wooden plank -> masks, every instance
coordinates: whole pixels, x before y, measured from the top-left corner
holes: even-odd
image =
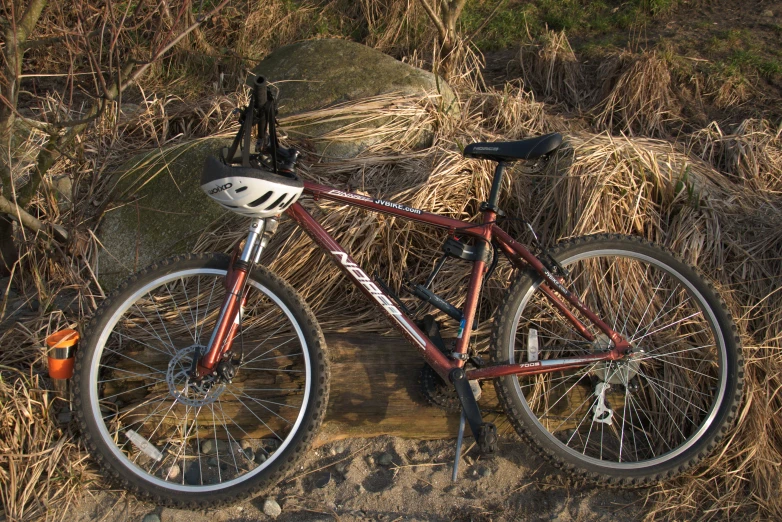
[[[428,405],[422,395],[420,375],[425,363],[414,348],[400,336],[334,334],[326,337],[331,365],[331,382],[329,403],[324,424],[316,440],[318,444],[349,437],[370,437],[384,435],[424,439],[439,439],[456,437],[459,416]],[[224,415],[242,426],[242,432],[231,433],[233,437],[269,438],[283,433],[292,420],[287,418],[285,405],[299,407],[304,383],[299,374],[272,374],[261,371],[242,371],[235,378],[230,392],[222,396],[218,409],[202,412],[202,422],[206,427],[215,422],[222,425]],[[105,396],[120,395],[113,404],[104,403],[105,413],[116,413],[127,423],[161,415],[162,429],[177,430],[187,412],[185,406],[159,405],[159,398],[169,395],[166,382],[145,383],[145,373],[149,367],[166,367],[169,357],[164,351],[129,345],[125,348],[129,357],[116,362],[117,370],[106,375]],[[550,413],[541,421],[551,429],[564,430],[576,429],[580,419],[587,415],[593,401],[592,390],[573,384],[554,387],[564,395],[546,394],[547,405],[537,404]],[[480,403],[483,412],[500,410],[492,382],[485,382]],[[257,389],[252,396],[266,402],[262,404],[242,394],[245,389],[271,387],[275,389],[264,396]],[[288,361],[285,355],[270,354],[266,365],[285,365]],[[264,410],[264,423],[246,406],[250,400]],[[623,395],[614,393],[609,400],[614,409],[623,408]],[[496,414],[486,414],[485,419],[499,425],[504,419]],[[537,376],[539,385],[549,387],[552,376]],[[573,408],[584,411],[573,415]],[[140,378],[126,377],[136,373]]]
[[[384,435],[424,439],[438,439],[456,437],[459,416],[428,405],[423,397],[419,381],[424,362],[417,352],[404,338],[397,336],[334,334],[326,337],[331,365],[330,397],[325,421],[316,441],[316,445],[348,437],[370,437]],[[169,357],[164,351],[125,343],[124,352],[128,357],[114,362],[116,368],[106,373],[105,396],[119,396],[103,403],[104,414],[114,413],[126,423],[152,418],[152,426],[162,422],[161,430],[177,431],[188,412],[184,405],[174,404],[172,399],[161,406],[160,399],[169,396],[166,382],[150,382],[145,375],[151,368],[166,367]],[[222,396],[219,407],[201,413],[203,426],[212,425],[212,412],[218,424],[222,424],[224,415],[240,425],[244,431],[230,434],[237,438],[248,437],[262,439],[284,431],[283,409],[265,417],[265,425],[242,402],[242,391],[246,388],[263,388],[272,385],[276,388],[291,389],[291,394],[274,390],[266,398],[255,393],[254,397],[274,401],[263,405],[279,410],[275,405],[286,404],[298,405],[303,382],[297,374],[272,375],[261,371],[244,371],[238,373],[231,388],[232,392]],[[486,382],[480,402],[482,409],[495,410],[499,408],[493,384]],[[285,360],[276,355],[274,364],[283,364]],[[496,415],[489,415],[486,420],[497,422]]]
[[[455,437],[458,429],[459,415],[447,413],[439,408],[428,406],[423,399],[419,382],[420,372],[425,363],[414,348],[404,338],[387,336],[335,334],[326,337],[331,363],[331,379],[330,396],[326,419],[318,438],[318,444],[347,437],[367,437],[386,435],[424,439],[437,439]],[[499,408],[493,385],[485,382],[480,403],[482,408],[494,409]]]

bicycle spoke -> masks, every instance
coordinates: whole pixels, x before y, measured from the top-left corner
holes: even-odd
[[[229,390],[228,392],[249,411],[251,415],[264,425],[274,436],[283,441],[283,438],[281,437],[264,422],[261,418],[256,415],[254,411],[245,404],[239,397]]]
[[[194,344],[196,341],[195,334],[190,328],[189,323],[185,319],[182,314],[180,309],[176,301],[171,293],[169,286],[166,283],[165,287],[168,294],[171,298],[172,302],[177,313],[181,319],[192,339]]]
[[[158,375],[164,373],[158,370],[153,373],[145,374],[140,374],[126,369],[120,368],[115,367],[107,365],[102,365],[102,368],[109,369],[116,371],[124,372],[137,377],[143,378],[147,378],[153,375]],[[100,384],[117,380],[128,380],[128,377],[119,377],[114,379],[102,380],[96,381]],[[165,379],[161,379],[153,378],[154,381],[159,382],[165,382]]]
[[[137,303],[133,305],[152,330],[150,331],[143,328],[135,322],[134,325],[140,328],[144,332],[157,339],[161,344],[167,348],[171,348],[168,355],[174,355],[176,349],[169,339],[170,344],[166,344],[166,342],[156,333],[154,328],[147,317],[139,307]]]
[[[227,427],[226,420],[226,415],[222,404],[222,400],[218,398],[217,404],[219,405],[222,418],[223,418],[223,426],[227,437],[229,441],[229,448],[231,443],[232,437]],[[231,451],[231,455],[234,465],[236,472],[239,473],[239,469],[238,464],[236,460],[235,452]],[[247,436],[249,435],[242,429],[240,425],[235,422],[232,417],[228,417],[235,426],[239,429]]]
[[[251,352],[246,355],[246,357],[250,357],[255,351],[266,343],[270,339],[278,333],[281,329],[285,327],[285,325],[282,325],[276,330],[271,334],[263,341],[254,348]],[[259,356],[262,356],[274,350],[276,348],[271,348]],[[254,359],[251,360],[246,362],[254,360]]]
[[[159,369],[152,367],[137,360],[125,354],[116,351],[109,348],[105,348],[106,351],[112,353],[130,360],[137,364],[138,364],[154,371],[157,373],[163,373]]]
[[[633,343],[639,341],[651,335],[670,328],[679,324],[693,317],[696,317],[702,313],[698,311],[684,318],[678,320],[668,325],[662,327],[652,332],[644,334],[643,336],[636,339],[632,339]]]
[[[636,358],[635,361],[638,362],[649,360],[655,360],[668,357],[672,357],[677,354],[685,353],[697,350],[701,350],[705,348],[715,347],[715,343],[711,343],[707,345],[698,346],[680,350],[653,355],[649,355],[650,352],[645,353],[643,357]],[[685,357],[678,357],[678,359],[682,359],[696,361],[702,361],[702,359],[689,358]]]
[[[135,342],[144,346],[165,356],[170,356],[173,354],[169,351],[163,351],[147,343],[129,335],[119,331],[116,331],[113,333],[120,337],[120,343],[122,338],[125,338],[133,342]]]
[[[278,403],[271,401],[264,401],[260,399],[256,399],[245,394],[240,394],[247,399],[248,399],[257,404],[271,413],[275,416],[279,418],[289,425],[293,424],[288,420],[278,414],[263,404],[263,402],[268,402],[272,404],[278,404],[285,407],[296,408],[293,406],[286,405]]]
[[[664,393],[669,393],[675,397],[683,400],[690,406],[701,411],[703,413],[708,413],[708,410],[706,410],[697,406],[683,397],[674,393],[670,390],[653,382],[653,381],[647,379],[650,385],[656,390],[658,390]],[[674,401],[668,400],[668,402],[682,414],[687,419],[687,415],[678,407]],[[639,371],[639,375],[640,375],[646,379],[646,375]],[[691,421],[690,421],[693,425],[697,427],[697,424]]]
[[[197,334],[198,343],[200,341],[204,326],[207,324],[207,318],[210,311],[215,289],[217,284],[218,279],[215,279],[212,285],[210,292],[209,300],[204,308],[204,313],[203,318],[201,321],[201,330]],[[200,276],[199,278],[199,285],[200,283]]]
[[[297,357],[301,355],[300,351],[299,353],[269,357],[260,359],[253,359],[253,361],[247,361],[250,362],[257,362],[274,360],[279,359],[291,359]]]
[[[643,335],[639,339],[643,338],[649,331],[656,322],[660,319],[669,315],[673,313],[674,314],[683,309],[685,304],[690,300],[689,295],[683,303],[679,303],[674,309],[668,311],[665,315],[661,315],[664,309],[665,304],[661,308],[654,320],[649,323],[646,327]],[[669,295],[669,301],[674,295],[672,292],[670,297]]]
[[[663,467],[681,452],[690,452],[691,461],[702,459],[704,423],[714,409],[720,388],[724,382],[724,346],[715,334],[721,325],[715,323],[713,310],[688,280],[680,274],[680,264],[658,261],[671,257],[631,239],[595,238],[591,249],[584,240],[574,240],[563,252],[562,264],[571,276],[567,284],[587,308],[633,345],[628,356],[530,377],[516,376],[517,388],[504,388],[514,405],[522,402],[520,427],[537,439],[543,437],[557,458],[582,470],[605,469],[603,476],[613,478],[612,469],[624,469],[627,477],[653,477],[649,462],[659,463]],[[511,362],[577,357],[586,353],[600,353],[613,347],[610,337],[575,310],[571,310],[596,340],[589,343],[531,282],[515,287],[507,354]],[[527,355],[529,330],[537,329],[539,344],[535,359]],[[600,418],[595,417],[595,408],[602,404],[609,410]],[[508,328],[508,314],[499,319],[498,327]]]
[[[274,371],[290,373],[302,373],[305,371],[301,370],[289,370],[278,368],[268,368],[248,367],[242,366],[242,368],[246,370],[261,371]]]

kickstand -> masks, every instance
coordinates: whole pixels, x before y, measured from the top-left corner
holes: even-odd
[[[458,469],[460,458],[462,444],[465,427],[466,416],[464,411],[462,408],[459,425],[456,448],[452,477],[452,482],[457,482]]]

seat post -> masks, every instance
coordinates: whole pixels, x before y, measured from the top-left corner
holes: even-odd
[[[486,210],[490,210],[497,213],[499,210],[497,204],[499,196],[499,192],[501,185],[506,164],[502,161],[498,161],[495,171],[489,198],[485,205]]]

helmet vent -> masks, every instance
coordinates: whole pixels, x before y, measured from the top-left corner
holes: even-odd
[[[271,210],[275,208],[286,198],[288,194],[286,192],[282,195],[270,205],[265,209],[267,210]]]
[[[286,203],[280,208],[286,208],[291,205],[294,200],[295,200],[297,196],[298,195],[294,193],[294,194],[287,203]]]
[[[260,205],[270,198],[272,195],[272,191],[268,191],[268,192],[259,198],[252,202],[247,205],[250,207],[256,207]]]
[[[239,193],[247,190],[249,188],[246,186],[244,186],[237,189],[236,189],[235,193]]]

